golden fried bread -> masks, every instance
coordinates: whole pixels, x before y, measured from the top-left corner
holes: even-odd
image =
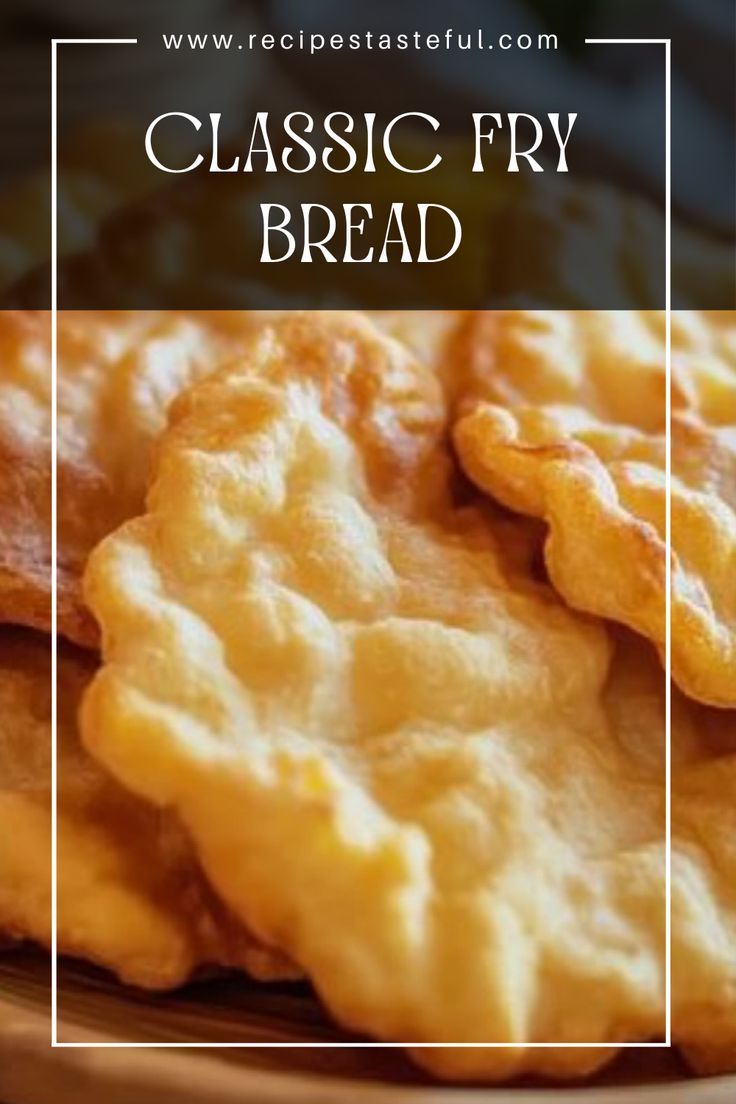
[[[84,753],[77,736],[75,715],[78,698],[95,668],[83,654],[64,647],[60,652],[58,694],[58,947],[61,952],[84,957],[115,972],[122,980],[148,988],[165,988],[182,983],[201,965],[243,966],[262,979],[294,975],[284,958],[253,941],[210,890],[199,871],[185,835],[172,819],[128,794]],[[0,637],[0,935],[12,939],[30,939],[48,946],[51,939],[50,641],[21,630],[5,629]]]
[[[711,426],[736,426],[736,311],[730,310],[695,312],[676,311],[672,316],[674,343],[672,371],[675,389],[674,398],[675,405],[690,409]]]
[[[448,492],[444,405],[434,375],[360,317],[306,315],[263,328],[241,360],[182,395],[161,443],[146,516],[129,523],[95,549],[86,576],[85,595],[102,626],[105,664],[85,697],[81,720],[85,745],[126,787],[183,818],[212,884],[249,928],[299,962],[339,1021],[377,1037],[407,1042],[514,1042],[519,1048],[418,1050],[416,1059],[444,1075],[498,1078],[527,1070],[565,1076],[594,1070],[625,1040],[657,1037],[664,1025],[664,809],[662,671],[652,658],[628,680],[604,626],[567,610],[547,586],[532,581],[518,556],[508,562],[485,510],[452,507]],[[591,1049],[525,1047],[536,1041],[601,1044]],[[691,1012],[686,992],[680,999],[683,1025]],[[697,841],[692,862],[705,863]]]
[[[704,1074],[736,1071],[736,865],[736,713],[697,705],[674,689],[673,696],[672,757],[672,1007],[673,1039],[694,1072]],[[646,808],[646,791],[653,786],[659,798],[665,767],[662,717],[664,689],[655,655],[647,643],[619,629],[614,635],[614,656],[603,698],[618,743],[627,758],[632,785],[620,786],[620,800],[632,801],[631,819]],[[414,1055],[437,1072],[457,1076],[460,1061],[464,1076],[483,1078],[488,1060],[482,1049],[459,1052],[437,1050]],[[666,908],[665,883],[651,881],[647,887],[620,885],[618,889],[630,908],[639,894],[648,897],[654,923]],[[580,1051],[568,1050],[569,1075],[581,1074]],[[601,985],[614,983],[614,978],[601,960]],[[555,1072],[565,1075],[563,1056]],[[639,961],[643,969],[651,967],[644,955]]]
[[[50,364],[50,340],[49,317],[42,312],[5,311],[0,313],[0,618],[46,629],[50,620],[51,505]],[[60,575],[64,575],[65,567],[62,563]]]
[[[545,521],[549,528],[545,557],[551,580],[565,599],[577,608],[623,622],[664,648],[666,595],[666,410],[664,316],[653,312],[508,312],[478,314],[468,322],[463,341],[464,362],[457,393],[461,412],[453,435],[461,463],[473,482],[507,506]],[[672,467],[672,671],[677,682],[690,696],[718,706],[736,705],[736,321],[729,315],[676,314],[673,318]]]
[[[60,312],[58,319],[58,595],[60,631],[77,644],[96,645],[97,630],[81,599],[80,580],[89,551],[101,538],[142,509],[152,444],[165,423],[168,404],[185,385],[214,369],[221,360],[235,355],[250,331],[276,314],[244,311],[190,312],[187,316],[171,312],[86,312]],[[50,626],[51,488],[50,316],[46,312],[10,311],[0,313],[0,619],[48,630]],[[457,323],[457,312],[380,312],[377,322],[416,350],[430,364],[440,370],[444,348]]]
[[[380,328],[405,345],[418,359],[437,371],[442,384],[449,387],[454,368],[453,358],[451,354],[452,344],[465,312],[446,310],[396,310],[392,311],[370,311],[366,313]]]
[[[672,957],[674,1037],[693,1069],[698,1073],[736,1072],[736,882],[736,739],[732,739],[730,754],[691,763],[686,770],[675,771],[673,798],[673,932]],[[732,735],[736,734],[733,714],[728,722]]]
[[[80,579],[89,550],[115,526],[142,508],[151,447],[165,420],[168,403],[187,382],[210,371],[236,346],[249,319],[240,311],[237,325],[201,315],[191,318],[165,312],[63,312],[58,315],[58,583],[60,631],[77,644],[95,645],[98,631],[81,600]],[[50,317],[47,312],[6,311],[0,314],[0,619],[47,629],[51,626],[51,402]]]

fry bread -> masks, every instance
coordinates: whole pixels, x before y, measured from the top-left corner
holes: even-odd
[[[695,726],[712,737],[701,754],[673,773],[673,831],[672,960],[674,1037],[693,1069],[698,1073],[736,1072],[736,815],[736,715],[692,707],[689,715],[685,707],[679,724],[685,728]],[[683,737],[676,721],[673,733],[674,751]],[[708,744],[724,744],[720,755],[715,755]]]
[[[212,893],[198,869],[186,837],[173,819],[127,793],[85,754],[77,737],[75,714],[80,693],[95,669],[84,654],[65,647],[61,651],[59,669],[58,790],[58,944],[60,952],[84,957],[115,972],[122,980],[154,990],[179,985],[204,965],[241,966],[263,979],[293,976],[293,970],[280,955],[256,944]],[[19,629],[5,629],[0,639],[0,937],[30,940],[49,946],[51,938],[50,646],[48,640]]]
[[[465,312],[461,311],[442,310],[398,310],[394,311],[371,311],[366,313],[380,328],[402,343],[419,359],[437,372],[443,385],[449,386],[453,368],[453,359],[450,353],[451,345]]]
[[[47,604],[50,586],[49,563],[51,492],[49,473],[49,405],[48,334],[39,314],[32,312],[1,312],[0,317],[0,617],[33,625],[44,625],[48,620]]]
[[[188,316],[167,312],[88,312],[62,312],[58,318],[58,562],[59,630],[71,640],[85,646],[97,645],[97,628],[81,600],[80,579],[90,549],[121,522],[142,511],[152,444],[165,423],[168,404],[185,385],[214,369],[221,360],[235,355],[249,332],[271,316],[266,312],[189,312]],[[4,311],[0,316],[0,619],[46,630],[50,629],[51,478],[50,316],[45,312]],[[376,320],[439,370],[444,346],[457,323],[457,312],[382,312]]]
[[[192,319],[165,312],[65,312],[58,315],[58,546],[59,630],[76,643],[94,647],[98,631],[81,600],[80,579],[89,550],[119,523],[142,508],[152,443],[165,422],[167,405],[185,384],[210,370],[235,347],[248,322],[246,312],[240,312],[239,329],[201,315]],[[7,311],[0,314],[0,619],[46,630],[50,629],[51,545],[51,410],[50,315],[46,312]]]
[[[664,1028],[664,804],[662,670],[644,643],[642,662],[615,648],[603,625],[567,610],[546,585],[532,581],[516,557],[508,564],[485,511],[451,506],[442,441],[446,413],[433,375],[360,317],[308,315],[262,329],[243,358],[180,397],[161,445],[147,515],[128,524],[97,548],[87,570],[86,595],[102,626],[105,664],[85,697],[81,720],[86,745],[127,787],[162,807],[174,806],[190,832],[209,877],[236,914],[265,941],[280,946],[304,968],[337,1020],[377,1037],[405,1042],[514,1042],[519,1048],[418,1049],[416,1059],[441,1075],[500,1078],[524,1071],[580,1076],[603,1064],[623,1040],[658,1037]],[[712,867],[695,800],[683,830],[678,937],[687,950],[676,1000],[681,1041],[694,1040],[707,1002],[714,1020],[733,1011],[734,915],[724,887],[730,866]],[[595,1048],[526,1048],[535,1041],[600,1043]],[[711,992],[705,974],[728,967],[730,979]],[[693,881],[708,897],[690,900]]]
[[[461,464],[475,483],[508,507],[545,521],[549,527],[545,555],[550,578],[563,597],[576,608],[619,621],[644,634],[664,651],[666,590],[666,414],[664,316],[651,312],[517,312],[482,313],[469,320],[464,338],[465,370],[460,376],[461,413],[454,436]],[[732,313],[704,315],[680,314],[673,317],[672,472],[672,671],[680,687],[692,697],[717,706],[736,706],[736,322]]]

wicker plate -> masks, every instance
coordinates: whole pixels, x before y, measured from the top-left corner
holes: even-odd
[[[356,1047],[357,1040],[338,1031],[329,1023],[305,985],[262,986],[228,978],[199,983],[173,996],[149,996],[125,989],[101,972],[76,963],[59,963],[59,1038],[71,1042],[171,1042],[190,1039],[243,1043],[238,1049],[49,1048],[49,960],[35,953],[12,953],[0,958],[0,1102],[10,1104],[151,1104],[171,1100],[181,1104],[355,1104],[482,1104],[493,1101],[522,1104],[579,1104],[723,1104],[736,1100],[736,1077],[689,1081],[673,1055],[665,1051],[632,1051],[595,1083],[574,1088],[529,1082],[502,1088],[468,1088],[437,1085],[416,1072],[397,1049]],[[342,1043],[340,1048],[301,1048],[291,1045],[305,1042]],[[257,1045],[275,1041],[287,1045],[276,1049]]]

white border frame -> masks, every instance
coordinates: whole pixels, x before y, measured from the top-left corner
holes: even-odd
[[[63,38],[51,40],[51,429],[52,436],[51,539],[51,613],[52,619],[51,662],[52,742],[51,754],[52,818],[51,845],[51,1048],[103,1049],[132,1048],[231,1049],[252,1048],[337,1049],[370,1048],[427,1049],[453,1048],[510,1049],[604,1049],[608,1044],[623,1049],[662,1049],[671,1047],[671,605],[671,221],[671,38],[585,39],[587,45],[665,45],[665,211],[666,415],[666,513],[665,527],[666,561],[665,699],[666,745],[665,764],[666,786],[665,816],[666,834],[665,885],[666,889],[665,950],[666,977],[665,982],[666,1018],[665,1040],[621,1043],[487,1042],[432,1043],[420,1042],[202,1042],[180,1041],[144,1042],[67,1042],[58,1040],[58,955],[57,932],[58,853],[57,848],[57,736],[58,714],[57,685],[58,655],[57,520],[58,516],[57,383],[58,240],[58,47],[62,45],[120,45],[137,44],[138,38],[112,39]]]
[[[608,38],[594,39],[584,40],[590,45],[663,45],[665,49],[665,366],[666,388],[665,413],[665,638],[664,674],[665,680],[665,869],[665,1041],[659,1045],[668,1048],[672,1046],[671,1020],[671,867],[671,732],[672,710],[671,661],[671,597],[672,585],[671,540],[672,415],[671,400],[671,320],[672,306],[671,251],[672,217],[671,142],[671,38],[636,38],[628,39]]]

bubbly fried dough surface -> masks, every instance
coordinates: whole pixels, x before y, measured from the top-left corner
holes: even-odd
[[[46,628],[49,620],[51,490],[50,465],[50,385],[48,317],[39,312],[0,311],[0,618]]]
[[[92,761],[79,744],[75,715],[79,697],[95,668],[82,653],[63,647],[59,665],[58,786],[58,950],[86,958],[115,972],[122,980],[148,988],[167,988],[184,982],[200,965],[242,966],[261,978],[294,976],[285,959],[253,941],[210,890],[196,865],[190,844],[172,817],[134,798]],[[5,629],[0,637],[0,935],[12,939],[30,939],[48,946],[51,938],[50,895],[51,792],[50,787],[50,648],[48,640],[21,630]]]
[[[243,311],[151,312],[66,311],[58,315],[58,537],[59,629],[74,643],[96,646],[97,629],[81,599],[80,580],[90,549],[121,522],[142,511],[153,441],[164,426],[169,403],[187,384],[215,369],[222,360],[236,355],[249,332],[274,314]],[[0,312],[0,619],[48,630],[50,626],[51,498],[51,418],[50,317],[47,312],[10,311]],[[457,323],[457,312],[381,312],[375,319],[439,371],[444,347]]]
[[[363,319],[310,314],[262,329],[243,359],[180,397],[159,450],[147,515],[126,525],[94,551],[86,578],[86,595],[103,628],[105,664],[84,699],[84,743],[127,787],[181,816],[218,891],[249,928],[299,962],[339,1021],[378,1037],[409,1042],[514,1042],[519,1048],[416,1050],[416,1060],[443,1075],[499,1078],[527,1070],[560,1076],[583,1075],[603,1063],[622,1040],[657,1037],[664,1025],[664,809],[662,671],[644,643],[614,649],[604,626],[565,609],[547,586],[531,581],[518,556],[508,563],[484,511],[451,506],[443,446],[445,411],[434,376]],[[683,804],[676,901],[681,977],[675,997],[680,1041],[696,1040],[705,1007],[713,1024],[734,1010],[734,912],[725,888],[734,857],[700,838],[709,805],[694,792]],[[596,1049],[526,1048],[534,1041],[600,1043]],[[691,720],[686,745],[699,746],[700,722]]]
[[[463,342],[464,364],[459,391],[461,416],[453,434],[460,460],[469,478],[508,507],[545,520],[549,528],[545,552],[550,578],[565,599],[577,608],[623,622],[664,648],[666,592],[666,393],[664,316],[655,312],[508,312],[478,314],[467,322]],[[681,313],[673,315],[672,468],[672,668],[675,679],[687,694],[718,707],[736,705],[736,321],[731,311],[704,315]]]
[[[58,317],[58,537],[59,629],[74,642],[88,646],[97,643],[97,629],[81,601],[80,577],[93,544],[142,507],[152,443],[164,424],[169,401],[188,383],[211,370],[236,347],[250,320],[244,311],[226,325],[221,315],[186,317],[169,312],[89,312],[61,312]],[[51,497],[51,406],[50,315],[46,312],[0,312],[0,619],[50,629]]]
[[[446,310],[397,310],[367,312],[369,316],[379,327],[404,344],[418,359],[435,370],[444,386],[449,387],[454,364],[451,354],[451,344],[466,312]]]
[[[673,730],[673,749],[676,755],[689,727],[699,729],[701,746],[698,756],[673,771],[673,830],[672,959],[674,1037],[693,1069],[700,1073],[736,1072],[736,845],[736,719],[733,713],[716,716],[702,707],[691,707],[690,717],[685,706]],[[720,741],[724,746],[719,755],[714,752]],[[728,737],[718,741],[724,729]]]

